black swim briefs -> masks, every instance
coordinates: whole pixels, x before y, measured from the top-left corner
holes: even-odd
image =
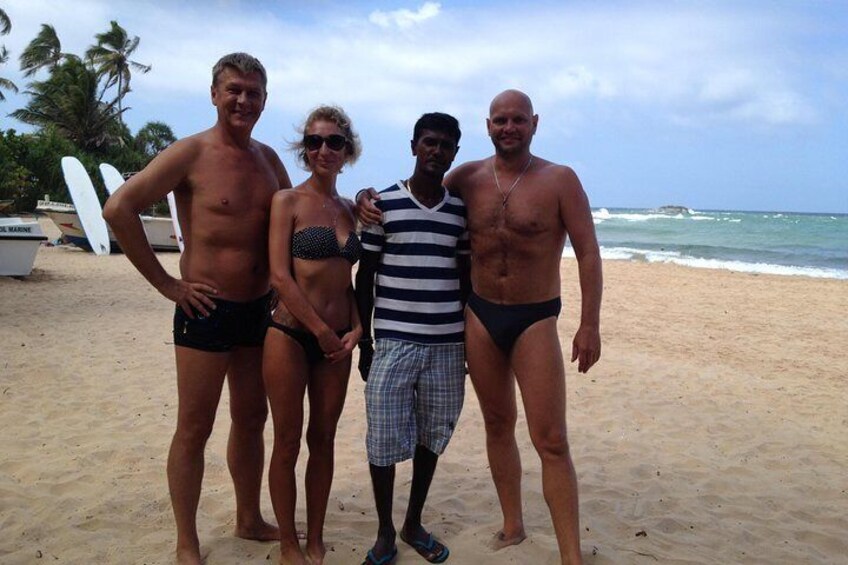
[[[236,347],[254,347],[263,345],[270,307],[271,292],[251,302],[236,302],[215,298],[211,299],[216,303],[216,308],[210,311],[209,316],[203,316],[196,312],[194,319],[189,318],[179,306],[176,307],[173,322],[173,332],[175,345],[211,352],[226,352]]]
[[[296,341],[304,351],[308,365],[312,365],[324,359],[325,355],[315,335],[303,329],[295,328],[276,322],[271,318],[268,323],[269,326],[279,330]],[[350,327],[345,329],[336,331],[336,335],[340,338],[350,331]]]
[[[550,317],[558,317],[561,310],[561,298],[557,297],[551,300],[539,303],[523,304],[500,304],[491,302],[480,297],[472,291],[468,299],[468,306],[474,313],[488,332],[494,342],[504,353],[509,354],[518,337],[529,327],[540,320]]]

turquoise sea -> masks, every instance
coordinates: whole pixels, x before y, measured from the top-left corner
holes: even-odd
[[[649,210],[640,209],[599,208],[592,211],[603,259],[672,263],[698,268],[724,269],[745,272],[844,279],[848,279],[848,214],[815,214],[780,212],[761,212],[698,210],[683,208]],[[564,255],[574,255],[568,247]]]

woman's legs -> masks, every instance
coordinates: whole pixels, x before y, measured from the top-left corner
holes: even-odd
[[[307,554],[313,563],[321,563],[325,552],[323,540],[323,528],[334,469],[334,442],[337,425],[343,409],[346,394],[351,362],[349,358],[334,364],[322,360],[312,367],[308,387],[310,410],[309,422],[307,430],[307,442],[309,453],[306,475],[307,528]]]
[[[294,517],[297,494],[296,490],[295,467],[299,453],[303,423],[303,398],[308,379],[309,369],[303,350],[298,343],[278,330],[269,327],[264,345],[263,374],[271,409],[274,428],[274,440],[269,472],[269,488],[273,507],[280,530],[281,563],[306,563],[298,542]]]

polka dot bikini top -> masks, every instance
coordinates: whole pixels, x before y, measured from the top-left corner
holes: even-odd
[[[359,260],[362,250],[361,242],[355,233],[351,231],[344,246],[340,248],[334,228],[327,226],[310,226],[294,233],[291,242],[291,252],[293,257],[308,260],[317,260],[338,257],[346,259],[353,265]]]

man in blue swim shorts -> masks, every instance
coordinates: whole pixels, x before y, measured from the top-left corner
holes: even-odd
[[[397,555],[392,510],[395,464],[413,458],[413,474],[409,502],[400,537],[430,563],[441,563],[449,557],[449,550],[422,527],[422,511],[439,458],[450,440],[463,406],[465,379],[464,330],[464,305],[470,283],[465,208],[461,200],[449,194],[441,183],[456,154],[461,133],[456,119],[444,113],[424,114],[415,125],[411,147],[417,162],[412,176],[382,191],[377,205],[382,211],[383,223],[367,226],[362,233],[363,254],[356,279],[356,293],[365,337],[371,335],[372,310],[375,346],[369,336],[360,341],[360,371],[366,383],[367,450],[379,524],[376,542],[366,555],[365,563],[381,565],[390,562]]]

